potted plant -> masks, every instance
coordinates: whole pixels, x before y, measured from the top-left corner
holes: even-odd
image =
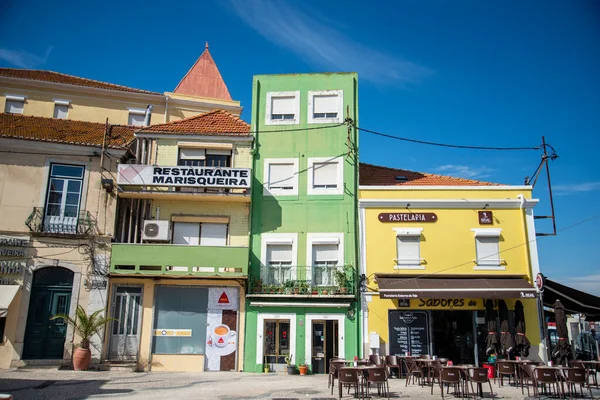
[[[292,294],[292,293],[294,289],[294,285],[295,287],[294,281],[288,280],[285,283],[285,293],[288,294]]]
[[[302,375],[306,375],[308,370],[308,365],[304,363],[302,365],[301,363],[298,367],[301,376]]]
[[[307,294],[309,291],[309,287],[308,283],[304,282],[300,282],[299,286],[299,290],[300,294]]]
[[[347,285],[348,279],[346,273],[344,269],[336,269],[334,272],[336,282],[337,282],[338,287],[338,291],[342,294],[348,293],[347,292]]]
[[[297,281],[295,281],[293,287],[293,294],[299,294],[301,289],[301,283]]]
[[[295,365],[292,364],[292,354],[288,354],[285,358],[285,361],[287,365],[287,371],[288,375],[294,375],[295,373]]]
[[[269,373],[270,371],[270,366],[267,361],[267,357],[265,355],[264,360],[264,365],[263,363],[264,373]]]
[[[254,293],[261,293],[263,289],[263,283],[262,279],[258,279],[258,280],[254,282],[253,290],[254,288]]]
[[[329,288],[327,287],[324,287],[320,288],[320,291],[321,295],[328,295],[329,291]]]
[[[79,371],[87,369],[91,360],[90,341],[92,336],[102,329],[105,324],[110,321],[118,321],[113,318],[100,317],[100,314],[106,310],[101,309],[88,316],[81,305],[77,305],[75,319],[66,314],[57,314],[50,318],[51,320],[62,319],[67,323],[72,326],[77,333],[81,336],[81,341],[79,345],[75,350],[73,357],[73,369]]]
[[[314,295],[318,295],[319,293],[319,288],[315,286],[311,288],[311,294]]]

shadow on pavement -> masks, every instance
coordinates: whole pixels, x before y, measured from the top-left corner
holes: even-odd
[[[131,389],[103,389],[102,386],[108,383],[110,380],[92,379],[70,380],[42,380],[20,379],[0,379],[0,392],[5,393],[12,394],[15,400],[36,399],[68,399],[84,399],[91,395],[128,394],[134,391]]]

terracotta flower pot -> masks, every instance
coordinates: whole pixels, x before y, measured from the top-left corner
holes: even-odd
[[[73,357],[73,364],[74,370],[78,371],[82,371],[87,370],[91,360],[91,351],[88,349],[76,348]]]
[[[302,365],[298,367],[300,374],[301,375],[306,375],[308,370],[308,366],[304,365]]]

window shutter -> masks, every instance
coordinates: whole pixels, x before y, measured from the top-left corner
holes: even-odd
[[[225,246],[227,238],[227,224],[215,224],[203,223],[201,227],[201,234],[200,245],[207,246]]]
[[[420,236],[397,236],[397,258],[400,260],[412,260],[416,261],[420,260],[420,251],[419,247],[420,243]]]
[[[7,98],[6,102],[5,111],[6,113],[19,114],[23,114],[24,106],[24,102],[22,101],[8,100]]]
[[[66,119],[68,114],[68,107],[67,105],[63,105],[55,104],[54,114],[54,118],[62,119]]]
[[[338,163],[313,163],[313,186],[337,186],[337,173]]]
[[[284,97],[272,97],[272,101],[271,114],[295,114],[294,109],[295,96],[286,96]]]
[[[337,262],[339,258],[339,250],[337,244],[321,244],[315,245],[314,243],[312,247],[313,249],[313,260],[315,263],[322,262],[330,262],[332,261]]]
[[[268,244],[267,247],[267,263],[276,262],[286,262],[291,263],[292,259],[292,245]]]
[[[315,95],[313,98],[313,113],[338,113],[338,95]]]
[[[293,164],[269,164],[269,188],[292,188],[294,185],[293,168]]]
[[[180,150],[180,158],[181,160],[192,159],[196,160],[205,158],[205,149],[195,148],[184,148],[186,147],[178,149]]]
[[[476,237],[477,245],[477,256],[478,264],[499,265],[499,237]]]
[[[173,244],[192,245],[199,245],[199,239],[200,225],[197,223],[180,222],[174,223],[173,236]]]
[[[227,150],[211,149],[207,149],[206,152],[206,154],[211,155],[220,155],[231,156],[231,150]]]
[[[138,114],[130,113],[129,116],[128,124],[134,126],[142,126],[144,125],[145,115],[141,114]]]

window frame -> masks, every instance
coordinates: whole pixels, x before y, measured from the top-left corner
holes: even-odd
[[[310,195],[342,195],[344,188],[344,160],[342,156],[337,157],[318,157],[308,158],[308,166],[307,193]],[[314,171],[315,173],[314,164],[323,164],[326,163],[338,163],[337,174],[337,187],[333,188],[315,188],[314,185]]]
[[[501,228],[473,228],[470,230],[474,233],[475,239],[475,259],[472,261],[475,263],[474,270],[505,270],[505,260],[500,258],[500,238],[502,230]],[[480,259],[479,254],[481,251],[480,246],[484,246],[480,240],[482,238],[495,238],[494,244],[496,248],[496,253],[495,251],[496,258],[485,257],[485,259]]]
[[[84,187],[86,183],[86,166],[78,164],[71,164],[60,162],[50,162],[48,170],[48,174],[46,184],[46,188],[43,206],[44,210],[44,230],[53,223],[48,221],[53,217],[63,218],[74,218],[78,221],[82,206],[85,192]],[[61,193],[59,215],[49,215],[48,212],[50,197],[52,193],[51,188],[51,183],[53,179],[63,181],[63,186]],[[67,217],[65,214],[67,203],[66,203],[69,192],[68,187],[70,181],[76,181],[80,183],[77,205],[76,215],[73,217]],[[77,168],[81,168],[81,177],[77,177],[58,174],[59,173],[53,174],[53,168],[56,166],[64,166]],[[75,224],[75,230],[77,227],[77,222]],[[65,232],[56,232],[59,233],[67,233]]]
[[[287,91],[283,92],[267,92],[266,95],[265,120],[265,125],[294,125],[300,123],[300,91]],[[272,119],[272,99],[279,97],[294,97],[294,119]]]
[[[263,183],[263,196],[297,196],[299,183],[298,175],[299,169],[299,162],[298,158],[270,158],[264,160]],[[269,185],[270,166],[276,164],[293,164],[293,189],[270,188]]]
[[[343,114],[344,107],[343,90],[326,90],[322,91],[308,91],[308,99],[307,118],[308,124],[321,124],[342,123],[344,119]],[[314,115],[315,114],[313,109],[314,101],[314,97],[323,96],[330,96],[332,95],[337,96],[337,116],[334,118],[315,118]]]
[[[307,275],[307,280],[310,280],[311,284],[315,283],[314,268],[312,267],[316,267],[313,257],[313,249],[314,245],[319,245],[338,244],[338,254],[337,265],[333,269],[337,270],[345,267],[344,246],[344,233],[340,232],[321,232],[317,233],[311,232],[313,233],[307,233],[307,247],[306,251],[307,269],[306,273]],[[332,286],[336,284],[324,284],[318,286]]]
[[[68,119],[69,110],[71,102],[69,100],[55,99],[54,100],[54,105],[53,118],[58,119]],[[66,107],[65,117],[61,117],[57,116],[57,110],[59,110],[59,107]]]
[[[261,244],[261,266],[260,277],[266,284],[269,280],[269,260],[267,259],[268,253],[268,245],[292,245],[292,254],[290,268],[290,280],[297,280],[297,271],[296,271],[298,256],[298,248],[297,250],[298,237],[298,233],[284,233],[280,234],[263,234]]]
[[[4,113],[8,114],[19,115],[24,115],[24,107],[26,99],[26,96],[21,95],[5,94],[5,102]],[[8,108],[10,104],[15,104],[20,102],[21,108],[20,112],[9,112]]]
[[[395,231],[396,251],[396,257],[394,260],[394,270],[424,270],[425,266],[423,265],[424,259],[421,255],[421,236],[424,228],[409,228],[403,227],[401,228],[391,228]],[[400,258],[400,246],[401,238],[416,238],[417,251],[418,257],[416,258]]]
[[[205,222],[178,221],[172,221],[171,237],[170,244],[174,245],[185,246],[191,246],[214,247],[222,247],[229,246],[230,223],[216,222],[205,221]],[[225,245],[202,245],[202,234],[203,224],[216,225],[225,225]],[[197,225],[198,230],[197,237],[198,244],[192,244],[174,243],[175,235],[175,230],[176,224],[192,224]]]

